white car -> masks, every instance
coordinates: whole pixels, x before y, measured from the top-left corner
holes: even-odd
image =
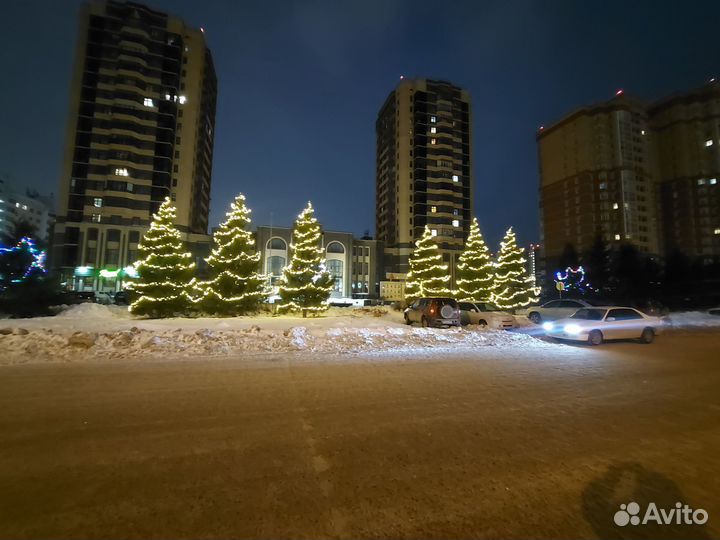
[[[659,317],[649,316],[633,308],[611,306],[613,307],[588,307],[577,310],[572,316],[552,322],[542,323],[547,336],[558,339],[582,342],[586,342],[592,345],[600,345],[604,340],[621,339],[639,339],[644,343],[651,343],[657,334],[661,333],[664,323]]]
[[[459,302],[459,306],[461,314],[461,322],[465,324],[475,324],[495,329],[509,329],[518,326],[513,315],[503,312],[491,304],[478,302]]]
[[[539,306],[534,306],[524,310],[529,320],[536,324],[541,324],[546,321],[551,321],[568,317],[572,315],[577,310],[584,307],[593,307],[591,304],[583,300],[571,299],[562,299],[547,302]]]

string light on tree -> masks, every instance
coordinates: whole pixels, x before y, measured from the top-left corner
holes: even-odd
[[[138,247],[140,259],[135,265],[138,273],[138,281],[127,286],[138,294],[138,298],[130,306],[130,311],[135,314],[156,317],[166,317],[184,314],[191,305],[190,289],[195,267],[191,254],[185,251],[181,235],[174,224],[176,211],[172,205],[169,197],[166,197]]]
[[[492,302],[502,309],[512,310],[529,305],[538,301],[539,289],[535,287],[534,277],[529,275],[525,265],[526,260],[523,256],[522,249],[517,245],[516,236],[511,227],[506,233],[502,242],[495,264],[495,272],[492,290]]]
[[[307,206],[298,217],[294,224],[292,240],[290,247],[290,264],[283,269],[283,273],[279,286],[279,311],[299,313],[306,317],[308,313],[315,315],[327,310],[328,306],[327,302],[333,286],[333,280],[330,274],[326,271],[323,250],[320,246],[321,234],[321,227],[314,215],[313,206],[309,201]]]
[[[457,267],[457,295],[462,301],[471,302],[487,302],[491,299],[494,270],[490,252],[484,240],[478,224],[477,218],[474,218],[470,227],[470,231]]]
[[[450,296],[450,281],[449,266],[443,262],[443,258],[428,226],[426,225],[422,236],[415,244],[415,248],[409,260],[410,269],[406,278],[405,298],[408,304],[421,297],[435,297]]]
[[[264,284],[265,278],[257,271],[261,255],[256,251],[254,238],[249,230],[251,209],[247,209],[245,195],[239,194],[231,204],[231,211],[226,214],[227,218],[213,235],[215,246],[207,261],[212,276],[210,280],[200,283],[196,287],[200,294],[194,301],[200,303],[204,311],[208,313],[227,316],[237,316],[256,310],[265,295]]]
[[[46,251],[39,249],[31,238],[27,237],[23,237],[14,247],[0,247],[0,289],[6,288],[9,284],[16,283],[22,283],[30,279],[44,275],[47,271],[45,267],[46,257]]]

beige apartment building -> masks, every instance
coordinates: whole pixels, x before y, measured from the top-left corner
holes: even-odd
[[[551,126],[540,129],[537,135],[539,158],[541,234],[545,261],[549,270],[569,243],[579,252],[589,249],[599,234],[610,245],[626,242],[636,245],[640,251],[653,255],[666,255],[677,248],[692,257],[720,257],[720,122],[720,86],[714,79],[704,86],[649,104],[630,98],[620,91],[609,101],[577,110]]]
[[[720,257],[720,162],[720,85],[714,80],[699,88],[672,96],[651,105],[649,111],[653,133],[657,148],[657,176],[660,183],[660,197],[662,205],[662,238],[666,254],[678,249],[690,257],[710,259]]]
[[[169,195],[177,207],[177,224],[199,263],[209,247],[208,224],[217,85],[212,58],[201,29],[190,28],[179,19],[135,3],[110,1],[84,3],[81,12],[64,161],[60,182],[52,264],[61,273],[65,287],[77,290],[118,290],[133,273],[131,266],[137,257],[138,243],[162,201]]]
[[[654,254],[659,252],[658,227],[658,204],[651,132],[648,125],[648,117],[644,104],[621,93],[607,102],[579,109],[551,126],[541,128],[537,134],[540,174],[541,245],[550,270],[569,243],[579,252],[589,250],[599,235],[609,244],[632,242],[643,252]]]
[[[408,260],[416,242],[422,235],[425,225],[429,226],[435,236],[446,261],[454,272],[456,258],[462,250],[472,218],[473,185],[471,151],[471,123],[470,98],[467,92],[449,82],[424,79],[403,79],[389,95],[379,112],[376,124],[376,237],[384,246],[384,274],[407,274]]]

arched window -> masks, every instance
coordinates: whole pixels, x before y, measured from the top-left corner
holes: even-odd
[[[328,253],[341,253],[339,254],[345,253],[345,249],[343,245],[339,242],[335,241],[329,243],[326,249],[327,254]]]
[[[266,249],[281,250],[287,250],[287,245],[283,239],[276,237],[269,239],[266,245]]]
[[[333,292],[343,293],[343,261],[335,259],[331,259],[326,261],[326,267],[333,279]]]
[[[267,258],[266,263],[266,273],[270,280],[270,284],[274,285],[276,281],[282,277],[283,268],[285,267],[286,261],[285,257],[275,255]]]

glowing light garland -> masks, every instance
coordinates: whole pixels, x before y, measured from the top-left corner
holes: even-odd
[[[584,294],[584,293],[595,290],[586,280],[586,272],[582,265],[575,268],[567,267],[564,273],[558,270],[555,274],[555,284],[562,283],[562,289],[557,290],[568,291],[576,290]]]
[[[307,206],[296,220],[293,231],[293,239],[290,245],[291,259],[289,265],[285,267],[279,285],[279,292],[280,300],[278,307],[281,312],[289,312],[302,313],[304,318],[308,313],[317,314],[328,309],[327,301],[333,286],[333,278],[326,270],[324,258],[324,251],[320,246],[321,228],[314,215],[312,205],[309,201]]]
[[[450,296],[449,286],[450,282],[450,275],[448,271],[448,265],[444,264],[442,256],[429,227],[426,225],[422,236],[415,244],[415,248],[409,260],[410,269],[407,275],[405,291],[406,302],[411,304],[416,298],[427,297]]]
[[[191,254],[185,251],[180,232],[174,226],[176,212],[169,197],[166,197],[138,247],[141,259],[134,264],[138,274],[138,281],[129,284],[128,288],[137,292],[138,297],[130,306],[130,311],[135,314],[159,317],[167,317],[185,313],[193,303],[192,293],[194,266]]]
[[[231,211],[226,214],[227,219],[220,225],[214,236],[215,246],[207,260],[213,278],[203,282],[196,281],[192,284],[194,304],[200,304],[203,310],[208,313],[229,316],[241,315],[257,309],[261,301],[270,292],[265,290],[266,277],[257,272],[260,256],[256,251],[254,238],[249,230],[251,209],[247,209],[245,195],[239,194],[231,204]]]
[[[485,302],[490,301],[492,293],[491,291],[494,277],[494,269],[489,250],[485,243],[478,224],[477,218],[474,218],[471,224],[470,231],[462,254],[459,259],[457,270],[458,277],[457,282],[457,295],[461,301],[478,302]]]
[[[10,280],[11,283],[21,283],[25,281],[35,272],[42,274],[48,273],[45,264],[47,255],[45,250],[41,250],[37,248],[35,243],[30,237],[24,237],[13,247],[0,247],[0,254],[16,253],[24,251],[31,255],[32,260],[21,276]]]
[[[511,227],[506,233],[501,245],[500,251],[494,265],[495,273],[492,289],[491,301],[500,308],[511,310],[526,306],[538,301],[539,288],[535,287],[535,278],[529,275],[525,266],[526,259],[522,255],[522,249],[518,247],[515,235]]]

